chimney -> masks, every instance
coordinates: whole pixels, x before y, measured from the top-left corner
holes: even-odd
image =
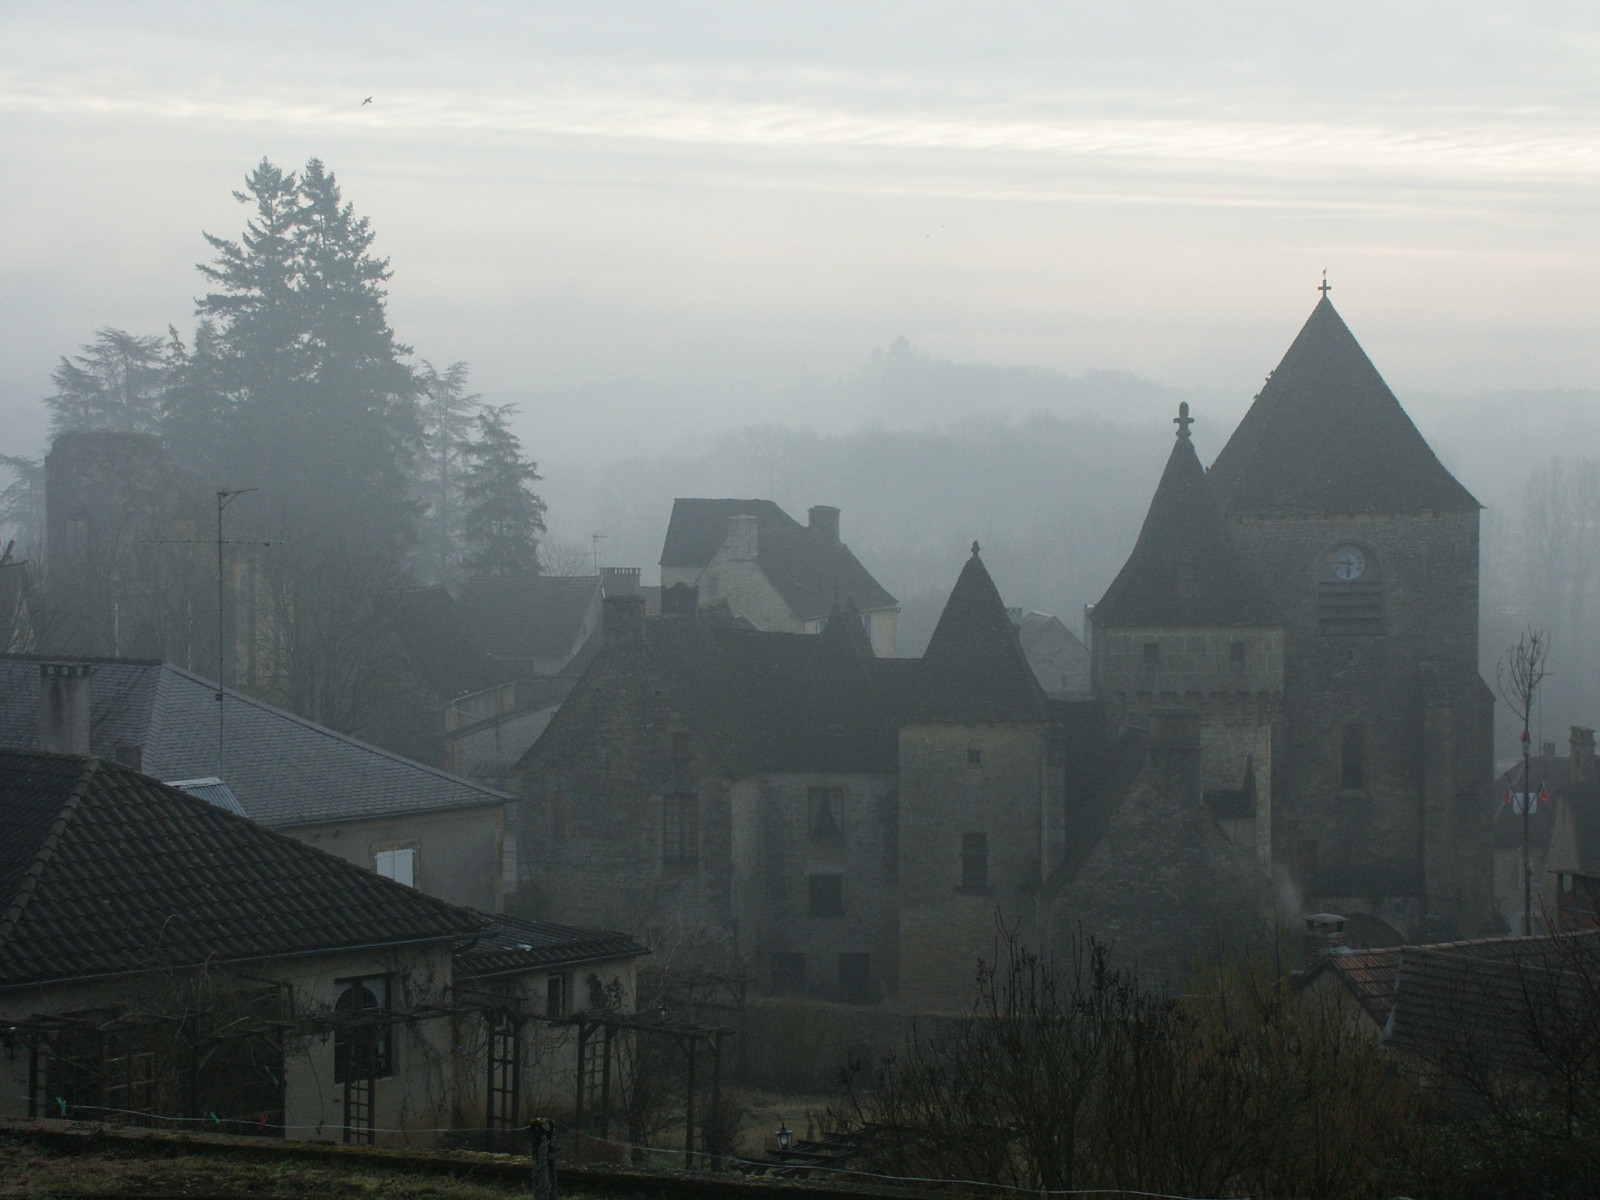
[[[40,745],[44,751],[87,756],[90,752],[90,667],[86,664],[55,663],[41,663],[40,667],[41,683],[40,706]]]
[[[605,595],[637,594],[640,590],[641,569],[636,567],[602,567],[600,571],[602,588]]]
[[[1331,955],[1347,953],[1346,938],[1346,917],[1331,913],[1319,913],[1306,917],[1306,971],[1313,969],[1325,958]]]
[[[835,542],[840,541],[840,511],[837,507],[824,505],[815,505],[808,510],[808,523],[810,529]]]
[[[755,515],[741,514],[728,518],[728,535],[724,546],[730,559],[741,560],[754,560],[758,554],[758,519]]]
[[[661,600],[661,612],[663,616],[693,618],[698,612],[698,588],[691,584],[679,583],[663,589]]]
[[[1024,618],[1024,610],[1020,607],[1012,607],[1008,606],[1006,609],[1007,616],[1012,626],[1019,629],[1022,626]]]
[[[1595,730],[1573,725],[1570,729],[1569,751],[1571,760],[1572,781],[1576,783],[1591,784],[1596,782],[1595,753]]]
[[[645,598],[641,593],[616,595],[606,595],[603,599],[603,637],[606,642],[638,641],[643,639],[645,619]]]

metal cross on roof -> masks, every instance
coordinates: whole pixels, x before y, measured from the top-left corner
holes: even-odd
[[[1331,291],[1331,286],[1327,281],[1327,270],[1323,268],[1322,277],[1322,281],[1317,290],[1326,298],[1328,292]]]
[[[1177,436],[1186,440],[1190,438],[1189,426],[1194,423],[1194,419],[1189,416],[1189,406],[1187,402],[1180,402],[1179,409],[1179,415],[1173,419],[1174,423],[1179,426]]]

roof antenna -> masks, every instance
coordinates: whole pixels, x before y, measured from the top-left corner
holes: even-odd
[[[1179,404],[1179,415],[1173,419],[1173,423],[1178,425],[1177,437],[1183,440],[1190,440],[1189,426],[1194,423],[1194,419],[1189,416],[1190,411],[1188,402],[1184,401]]]
[[[1317,290],[1322,294],[1323,299],[1327,299],[1327,293],[1332,290],[1331,286],[1327,281],[1327,270],[1325,267],[1322,272],[1322,282]]]

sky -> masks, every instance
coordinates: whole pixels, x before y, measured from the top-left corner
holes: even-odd
[[[840,379],[899,335],[936,357],[1082,371],[1124,369],[1163,384],[1249,399],[1308,314],[1325,268],[1338,306],[1399,395],[1600,386],[1600,7],[1592,4],[1380,3],[936,3],[80,4],[0,3],[0,452],[38,452],[45,429],[37,404],[57,359],[107,324],[139,332],[191,329],[204,231],[236,238],[246,215],[229,194],[263,155],[288,168],[317,155],[332,168],[392,263],[390,321],[421,358],[469,362],[477,390],[523,401],[522,432],[541,461],[647,453],[736,425],[770,420],[837,430],[884,418],[844,390],[795,384]]]

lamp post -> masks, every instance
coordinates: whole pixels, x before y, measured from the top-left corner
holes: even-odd
[[[778,1149],[780,1153],[786,1153],[792,1148],[793,1140],[793,1132],[787,1125],[785,1120],[781,1120],[779,1128],[775,1132]]]

